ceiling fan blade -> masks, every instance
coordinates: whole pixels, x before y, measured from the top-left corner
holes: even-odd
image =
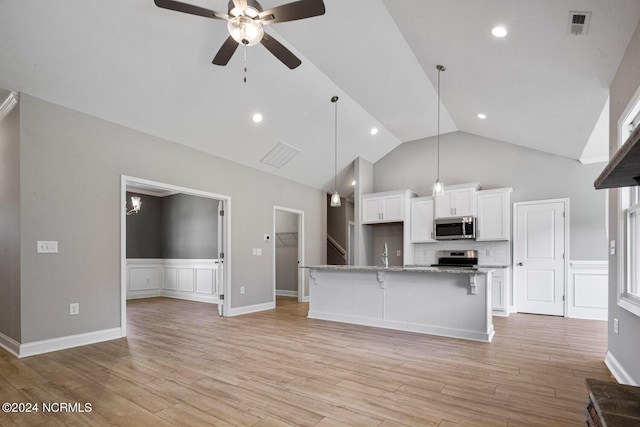
[[[229,61],[238,47],[238,44],[230,35],[225,41],[217,53],[212,62],[215,65],[225,66]]]
[[[322,15],[325,13],[325,6],[323,0],[302,0],[282,5],[259,13],[259,18],[262,19],[264,24],[268,24],[291,21]]]
[[[292,52],[271,36],[265,32],[263,37],[261,41],[262,45],[268,50],[277,58],[288,67],[291,69],[293,69],[297,67],[301,64],[301,60],[295,56]]]
[[[219,19],[228,20],[229,18],[227,14],[222,13],[192,5],[172,0],[154,0],[157,7],[163,8],[184,13],[201,16],[213,19]]]

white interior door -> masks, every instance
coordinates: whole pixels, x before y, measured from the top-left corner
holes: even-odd
[[[516,220],[514,238],[514,277],[516,293],[516,310],[520,312],[564,316],[565,276],[566,264],[565,260],[566,248],[565,234],[566,224],[565,212],[568,201],[561,201],[545,201],[530,203],[515,204],[516,214]]]

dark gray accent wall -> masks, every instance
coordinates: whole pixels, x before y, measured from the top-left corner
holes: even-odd
[[[163,258],[162,223],[162,198],[143,194],[127,192],[127,209],[131,209],[131,196],[137,196],[141,197],[142,204],[139,212],[126,217],[126,250],[127,258]]]
[[[20,265],[21,259],[20,248],[20,105],[18,104],[4,119],[0,120],[0,333],[16,341],[21,343],[21,331],[20,320],[21,316],[20,271]],[[36,241],[32,241],[32,247],[25,249],[35,251]]]
[[[218,238],[218,200],[211,199],[184,194],[177,194],[163,198],[162,203],[162,222],[163,250],[162,257],[166,259],[214,259],[218,258],[217,242]]]
[[[142,198],[142,209],[136,214],[127,216],[127,258],[199,259],[213,259],[218,258],[218,200],[183,194],[178,194],[165,197],[159,197],[127,192],[128,209],[130,209],[131,196],[136,195]]]

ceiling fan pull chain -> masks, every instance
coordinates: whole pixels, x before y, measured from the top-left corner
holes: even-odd
[[[245,43],[243,43],[244,57],[244,83],[246,83],[247,79],[247,52],[246,54],[247,48],[247,44]]]

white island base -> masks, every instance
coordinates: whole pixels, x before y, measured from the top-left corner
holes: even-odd
[[[491,270],[456,271],[429,267],[418,268],[398,267],[388,267],[315,266],[308,267],[311,280],[309,292],[309,318],[357,324],[486,342],[490,342],[494,335],[490,294]]]

